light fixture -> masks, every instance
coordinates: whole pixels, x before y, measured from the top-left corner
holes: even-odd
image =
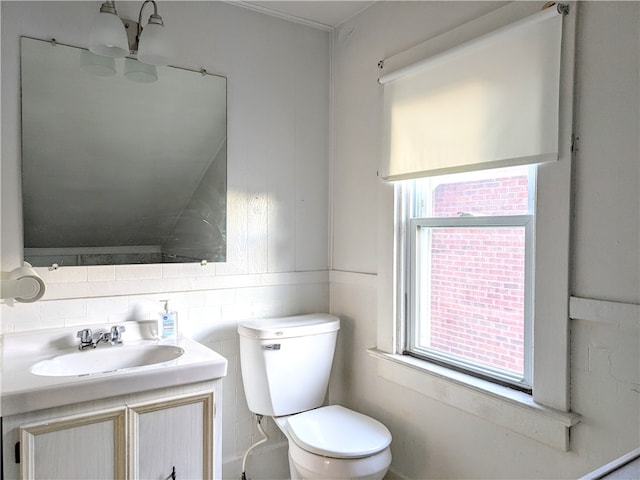
[[[137,40],[138,44],[137,53],[137,57],[139,61],[150,65],[167,65],[169,60],[167,53],[170,50],[166,40],[166,35],[162,18],[158,13],[156,1],[152,0],[145,0],[140,10],[137,28]],[[142,10],[145,4],[150,2],[154,5],[154,12],[149,18],[147,26],[143,29],[141,25],[142,19]]]
[[[94,21],[89,40],[89,50],[95,54],[111,57],[125,57],[131,54],[137,54],[138,61],[151,65],[167,65],[169,60],[169,46],[166,40],[166,34],[162,17],[158,13],[158,9],[155,0],[146,0],[142,3],[139,13],[138,22],[119,17],[113,0],[106,0],[102,5],[99,13]],[[148,23],[143,30],[142,23],[143,8],[149,3],[153,4],[154,12],[149,18]]]
[[[105,1],[102,5],[99,13],[94,19],[91,30],[89,40],[89,50],[96,54],[111,57],[123,57],[129,54],[129,43],[123,22],[118,16],[113,2],[109,1]]]

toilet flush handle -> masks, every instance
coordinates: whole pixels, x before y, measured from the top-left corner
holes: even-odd
[[[262,344],[262,349],[267,350],[280,350],[281,346],[281,344],[264,344],[263,346]]]

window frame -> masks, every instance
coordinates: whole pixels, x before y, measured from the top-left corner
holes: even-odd
[[[378,207],[377,318],[376,346],[369,351],[378,373],[383,379],[481,418],[486,421],[526,436],[562,451],[570,449],[569,434],[570,428],[580,422],[580,415],[571,412],[569,369],[569,283],[571,216],[571,180],[573,149],[574,64],[578,2],[569,1],[569,15],[565,16],[562,49],[558,161],[539,165],[537,173],[535,289],[534,318],[534,387],[531,395],[439,367],[403,354],[396,348],[403,333],[402,322],[405,300],[400,294],[404,280],[396,269],[404,246],[395,240],[404,231],[401,211],[405,198],[394,201],[397,190],[393,184],[380,182],[378,186]],[[534,13],[542,7],[542,2],[511,2],[505,6],[384,60],[384,71],[393,71]]]
[[[405,231],[398,235],[397,241],[405,243],[397,266],[403,279],[401,295],[405,297],[404,319],[401,323],[403,330],[398,337],[397,351],[413,356],[419,359],[459,371],[505,386],[531,393],[533,385],[533,312],[534,288],[536,176],[537,165],[527,166],[528,185],[528,214],[479,216],[439,217],[414,216],[418,210],[416,203],[419,197],[424,198],[434,191],[437,186],[443,184],[438,176],[420,180],[409,180],[396,183],[396,200],[404,198],[400,205],[403,218],[401,224]],[[421,295],[417,292],[418,284],[418,274],[417,229],[422,228],[440,227],[459,228],[469,227],[482,228],[509,227],[524,227],[525,233],[525,258],[524,335],[524,371],[521,377],[477,364],[460,360],[435,352],[429,352],[417,346],[417,316]],[[470,181],[468,173],[447,174],[447,183]],[[487,170],[486,178],[490,178],[510,169],[508,168]],[[429,184],[426,188],[417,183],[428,179]]]

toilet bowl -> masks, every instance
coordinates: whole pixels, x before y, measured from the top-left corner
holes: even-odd
[[[391,461],[390,443],[391,436],[387,428],[376,420],[338,405],[332,405],[297,414],[274,418],[276,424],[285,435],[289,443],[289,466],[292,480],[305,479],[340,479],[381,480],[389,468]]]
[[[339,318],[326,314],[309,314],[290,317],[247,321],[239,324],[241,372],[248,406],[253,413],[272,417],[287,439],[289,450],[289,465],[292,479],[339,479],[382,480],[391,463],[391,433],[380,421],[338,405],[323,406],[328,384],[339,327]]]

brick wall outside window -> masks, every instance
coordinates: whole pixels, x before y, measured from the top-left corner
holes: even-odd
[[[457,228],[431,228],[431,321],[427,340],[429,348],[519,374],[523,373],[523,344],[525,241],[524,227],[502,227],[496,228],[461,227]],[[456,216],[460,214],[491,215],[527,214],[528,210],[528,176],[506,178],[441,185],[434,190],[434,217]]]

